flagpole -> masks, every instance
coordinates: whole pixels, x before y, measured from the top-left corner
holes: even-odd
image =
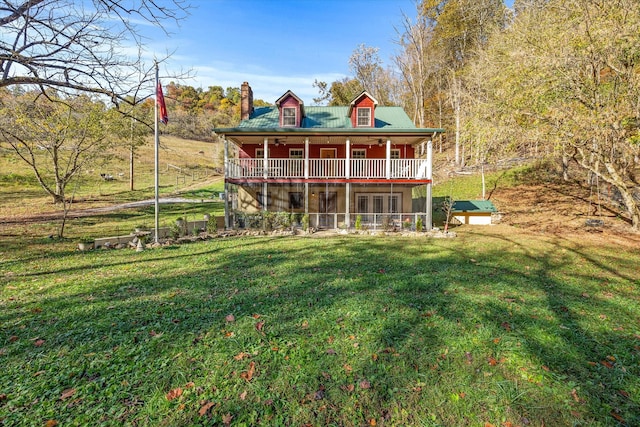
[[[155,243],[159,243],[159,135],[158,112],[158,98],[159,94],[157,89],[159,82],[159,70],[158,63],[155,61],[155,80],[156,96],[154,112],[155,112],[154,116],[155,118],[154,122],[155,134],[155,160],[154,164],[155,168]]]

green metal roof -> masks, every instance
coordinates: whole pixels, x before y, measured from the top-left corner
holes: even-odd
[[[280,127],[279,120],[279,112],[277,107],[272,107],[259,107],[254,110],[249,119],[242,121],[237,128],[213,129],[217,133],[260,131],[304,132],[305,130],[322,131],[332,131],[347,130],[351,132],[391,131],[426,132],[443,132],[443,129],[427,129],[417,128],[402,107],[392,106],[380,106],[375,109],[375,127],[358,127],[354,128],[348,115],[349,106],[304,106],[305,115],[300,127]]]

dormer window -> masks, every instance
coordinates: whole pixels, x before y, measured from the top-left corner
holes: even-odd
[[[357,125],[358,127],[365,126],[367,126],[365,127],[371,126],[371,108],[367,107],[363,108],[357,108]]]
[[[282,110],[282,126],[296,126],[297,122],[296,117],[296,108],[290,107],[284,107]]]

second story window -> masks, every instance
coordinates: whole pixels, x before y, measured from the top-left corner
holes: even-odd
[[[371,126],[371,108],[366,107],[368,108],[358,108],[357,111],[357,126]]]
[[[285,107],[283,108],[282,125],[285,126],[296,126],[296,108],[290,107]]]
[[[366,149],[352,149],[352,158],[355,159],[365,159],[366,157]]]
[[[393,159],[400,159],[400,149],[391,149],[390,158]]]

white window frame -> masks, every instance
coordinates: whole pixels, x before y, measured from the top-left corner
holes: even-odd
[[[391,159],[401,159],[401,150],[399,149],[391,149],[390,158]]]
[[[351,152],[351,158],[354,159],[366,159],[366,149],[362,148],[353,148]]]
[[[370,107],[358,107],[356,110],[356,121],[357,127],[369,127],[371,126],[371,122],[372,116]],[[361,112],[366,112],[366,115],[361,115]]]
[[[264,157],[264,148],[260,147],[262,148],[256,148],[255,151],[255,158],[258,159],[263,159]],[[268,157],[270,157],[270,149],[268,149],[267,154]]]
[[[290,148],[289,151],[289,158],[292,159],[303,159],[304,157],[304,149],[300,148]]]
[[[297,109],[294,107],[283,107],[282,110],[282,126],[285,127],[295,127],[297,123]],[[289,111],[293,110],[293,115],[287,115],[287,112],[291,112]]]

